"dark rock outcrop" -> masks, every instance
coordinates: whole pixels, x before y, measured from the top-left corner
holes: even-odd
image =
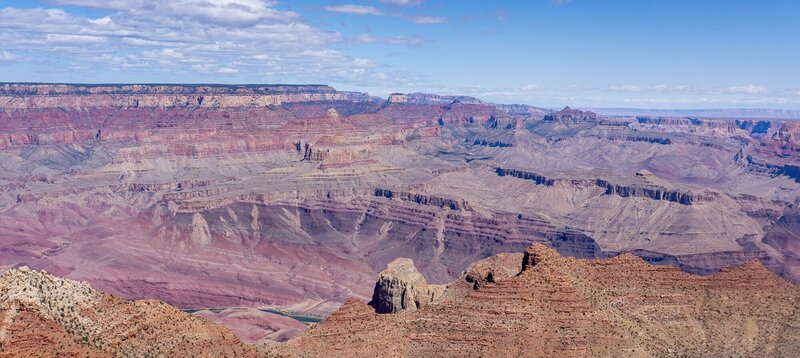
[[[473,145],[478,145],[492,147],[497,147],[501,148],[512,147],[514,143],[509,143],[500,141],[496,141],[476,139],[473,143]]]
[[[606,189],[605,195],[617,195],[623,197],[642,197],[657,200],[661,200],[678,203],[684,205],[691,205],[700,198],[691,193],[674,190],[669,190],[662,187],[648,186],[636,186],[615,184],[603,179],[596,179],[595,184]]]
[[[534,181],[538,185],[552,186],[555,182],[555,179],[545,177],[545,176],[535,173],[517,170],[512,169],[496,168],[496,172],[498,176],[510,176],[522,179]]]
[[[792,179],[796,182],[800,183],[800,166],[796,165],[786,164],[783,165],[770,163],[766,161],[755,158],[751,156],[746,157],[747,162],[746,167],[750,170],[755,172],[772,176],[779,176],[781,175],[786,176]]]
[[[646,185],[625,185],[613,183],[607,180],[598,178],[593,180],[574,179],[576,180],[551,178],[535,173],[511,169],[497,168],[494,170],[498,176],[512,176],[518,178],[535,182],[537,185],[552,186],[557,182],[584,187],[592,184],[605,189],[605,195],[617,195],[623,197],[642,197],[655,200],[660,200],[678,203],[684,205],[692,205],[694,202],[711,199],[714,194],[703,195],[668,189],[663,187]]]
[[[467,283],[473,283],[473,289],[477,289],[489,283],[494,283],[517,275],[522,269],[523,255],[519,253],[501,253],[476,262],[470,265],[465,271],[463,276]]]
[[[657,144],[667,145],[672,144],[672,140],[669,138],[658,137],[644,136],[628,136],[623,139],[627,141],[639,142],[643,142]]]
[[[395,198],[402,201],[412,202],[417,204],[429,206],[435,206],[444,208],[448,208],[452,210],[473,210],[467,202],[462,200],[460,201],[452,199],[438,197],[401,191],[396,192],[388,189],[376,188],[374,194],[376,196],[381,197],[385,197],[390,199]]]

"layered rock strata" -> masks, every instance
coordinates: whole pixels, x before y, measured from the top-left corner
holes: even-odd
[[[428,356],[636,357],[645,356],[794,356],[800,353],[800,288],[775,276],[755,261],[708,276],[694,276],[669,267],[651,266],[629,253],[603,260],[577,260],[560,256],[553,250],[538,244],[525,249],[524,259],[505,269],[521,269],[517,275],[498,277],[479,286],[470,285],[468,274],[448,285],[443,298],[416,311],[399,314],[381,314],[359,300],[349,300],[326,320],[305,332],[301,337],[275,349],[277,353],[305,356],[373,356],[377,355]],[[497,259],[484,265],[506,266],[505,260]]]
[[[318,85],[92,85],[2,84],[0,112],[0,268],[26,265],[90,283],[95,287],[127,299],[157,298],[185,309],[268,309],[324,317],[353,295],[367,301],[374,293],[374,276],[399,256],[412,258],[428,283],[450,282],[475,261],[500,253],[519,252],[533,242],[544,243],[569,256],[595,259],[630,251],[650,261],[705,275],[755,258],[787,279],[800,280],[795,219],[800,187],[790,169],[798,165],[798,126],[791,121],[648,117],[607,117],[570,109],[560,114],[532,106],[494,104],[450,96],[411,95],[388,101]],[[208,314],[249,337],[285,339],[297,326],[273,323],[263,314]],[[470,285],[483,286],[507,272],[477,270]],[[497,173],[496,168],[517,171],[532,180]]]

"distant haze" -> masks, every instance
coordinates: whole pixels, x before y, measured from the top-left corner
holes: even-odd
[[[628,108],[586,108],[586,109],[602,115],[615,116],[642,116],[685,117],[716,118],[766,119],[800,119],[800,110],[757,109],[687,109],[683,110],[679,109],[650,109]]]

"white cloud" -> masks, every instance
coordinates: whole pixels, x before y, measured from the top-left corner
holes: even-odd
[[[658,92],[696,92],[704,90],[693,86],[685,85],[674,85],[672,86],[668,85],[661,84],[647,87],[647,90]],[[708,91],[708,88],[704,89]]]
[[[528,84],[520,88],[524,91],[535,91],[540,89],[540,86],[536,84]]]
[[[19,59],[19,56],[16,55],[7,51],[0,51],[0,61],[11,61]]]
[[[46,33],[68,28],[76,31],[80,29],[80,24],[82,18],[74,16],[60,9],[41,9],[43,8],[23,9],[8,7],[0,9],[0,28],[11,29],[36,29],[40,32]],[[74,33],[67,30],[65,33]]]
[[[341,5],[334,5],[325,7],[326,11],[345,14],[360,15],[389,16],[401,18],[412,21],[417,24],[438,24],[448,22],[447,18],[438,16],[422,15],[406,15],[400,12],[387,13],[373,6],[346,4]],[[399,0],[399,1],[394,0],[385,2],[384,3],[396,6],[402,6],[416,4],[419,2]]]
[[[101,18],[95,19],[88,19],[89,22],[95,25],[99,25],[104,26],[110,25],[112,22],[110,16],[106,16]]]
[[[126,0],[47,0],[46,2],[58,5],[69,5],[86,7],[107,9],[116,10],[122,10],[128,8],[133,5],[134,1]]]
[[[98,18],[81,16],[55,8],[0,8],[0,42],[3,48],[0,59],[6,60],[19,57],[14,53],[29,52],[32,63],[49,67],[58,60],[67,68],[94,74],[104,71],[128,71],[133,78],[184,78],[193,74],[204,75],[218,73],[241,76],[253,81],[328,82],[350,82],[357,79],[361,85],[403,81],[401,75],[393,74],[386,80],[387,75],[380,65],[340,53],[332,48],[344,40],[339,33],[320,29],[305,22],[294,12],[274,9],[275,1],[253,0],[176,0],[169,2],[150,0],[50,0],[50,4],[81,6],[112,10],[112,14]],[[422,38],[395,36],[365,40],[399,44],[413,44],[422,42]]]
[[[292,12],[275,10],[273,6],[277,3],[275,1],[263,0],[176,0],[167,1],[139,0],[51,0],[48,2],[60,5],[70,5],[122,11],[136,16],[149,16],[155,20],[175,17],[195,21],[202,21],[208,24],[225,25],[252,25],[264,20],[296,20],[300,16]]]
[[[371,60],[363,58],[357,58],[353,60],[353,66],[359,68],[366,68],[375,67],[375,64]]]
[[[107,41],[107,39],[103,37],[84,35],[60,34],[46,34],[45,39],[49,44],[75,45],[96,44],[103,43]]]
[[[383,15],[383,12],[376,8],[372,6],[367,6],[347,4],[345,5],[341,5],[329,6],[325,8],[328,11],[332,12],[349,14],[360,15],[374,15],[378,16]]]
[[[420,37],[406,36],[392,36],[388,37],[380,36],[375,36],[368,34],[359,34],[354,40],[359,43],[383,43],[405,45],[417,45],[426,41]]]
[[[751,94],[765,94],[769,92],[768,89],[760,86],[753,85],[736,86],[730,87],[728,89],[728,93]]]
[[[155,58],[160,58],[177,59],[185,57],[183,54],[173,49],[167,48],[165,49],[144,51],[143,53],[144,57]]]
[[[380,0],[381,3],[388,5],[401,7],[405,6],[414,5],[418,5],[423,1],[421,0]]]
[[[447,18],[435,16],[419,15],[412,17],[413,22],[414,22],[418,24],[436,24],[443,23],[447,22]]]
[[[127,45],[141,47],[148,47],[146,46],[155,47],[164,47],[172,45],[170,42],[158,41],[143,39],[132,37],[121,37],[121,42]]]
[[[628,92],[638,92],[642,90],[641,86],[637,85],[616,85],[614,86],[610,86],[609,89],[613,91]]]

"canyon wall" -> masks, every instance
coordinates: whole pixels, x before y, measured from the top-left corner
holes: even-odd
[[[457,97],[412,94],[381,101],[365,95],[316,85],[79,85],[1,84],[0,99],[0,265],[6,269],[24,265],[91,283],[95,288],[130,299],[157,298],[185,309],[258,307],[319,316],[328,315],[349,297],[373,298],[375,275],[400,256],[411,258],[428,285],[443,284],[462,274],[474,262],[493,255],[519,252],[532,243],[544,243],[566,256],[602,258],[630,252],[654,263],[675,266],[689,272],[707,274],[757,258],[771,271],[798,282],[795,214],[800,188],[794,168],[798,167],[797,126],[781,121],[643,117],[608,117],[573,109],[554,112],[523,105],[498,105]],[[474,268],[473,285],[484,286],[505,272]],[[207,314],[227,322],[237,315]]]

